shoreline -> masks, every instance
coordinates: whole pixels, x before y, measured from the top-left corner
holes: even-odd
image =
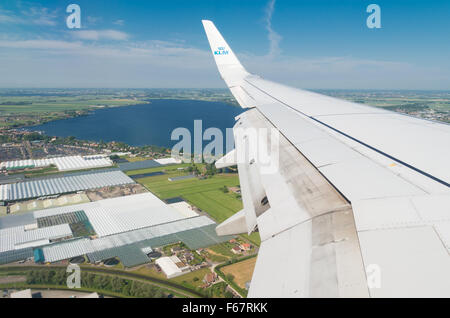
[[[217,102],[226,104],[232,107],[241,107],[236,103],[230,102],[226,100],[214,99],[185,98],[163,97],[156,97],[143,100],[139,103],[135,104],[123,105],[96,106],[90,106],[88,109],[78,110],[76,114],[60,114],[65,116],[56,117],[50,120],[45,121],[38,123],[27,124],[18,126],[6,126],[0,127],[0,131],[4,130],[17,129],[24,129],[35,126],[43,125],[55,121],[64,120],[81,117],[88,116],[97,110],[106,109],[128,107],[132,106],[149,105],[154,100],[164,100],[187,101],[197,101],[210,102],[214,103]],[[0,118],[3,115],[0,110]]]
[[[139,147],[152,146],[169,148],[172,147],[174,142],[168,141],[162,143],[155,142],[158,140],[153,140],[148,143],[141,143],[141,141],[133,140],[129,140],[128,135],[115,132],[108,134],[101,134],[100,132],[94,136],[92,134],[77,134],[74,131],[74,122],[68,123],[71,126],[64,133],[61,127],[66,125],[64,120],[74,119],[80,117],[97,116],[95,120],[97,122],[99,121],[99,117],[103,115],[97,111],[107,110],[111,110],[111,108],[115,108],[119,109],[126,106],[116,106],[114,107],[105,107],[93,109],[87,113],[82,115],[65,118],[57,119],[41,124],[26,126],[15,128],[18,131],[28,132],[32,133],[35,132],[45,136],[61,138],[66,138],[73,136],[78,140],[88,141],[96,143],[104,142],[109,143],[124,143],[132,147]],[[178,102],[194,102],[206,103],[200,106],[192,105],[199,112],[208,112],[208,105],[212,103],[217,105],[223,112],[228,113],[225,109],[231,109],[231,116],[235,116],[236,111],[241,111],[240,107],[231,104],[224,101],[216,100],[198,99],[160,98],[150,98],[143,103],[132,105],[127,105],[126,107],[151,105],[159,101],[170,103],[172,100],[178,109],[189,109],[187,108],[183,108],[182,104],[175,104]],[[155,113],[161,114],[161,117],[165,118],[173,115],[169,112],[162,109],[160,110],[155,110]],[[139,116],[135,119],[139,121],[135,125],[140,128],[144,124],[139,120]],[[174,120],[184,120],[183,116],[178,117],[174,116]],[[152,123],[150,119],[148,124],[153,126],[157,123]],[[117,134],[124,135],[122,139],[118,138]],[[56,126],[45,126],[57,122]],[[160,107],[167,104],[157,104],[156,107]],[[134,136],[137,134],[132,131],[129,135]],[[136,116],[130,115],[129,121]],[[168,125],[170,126],[172,120],[168,120]],[[145,128],[142,133],[142,136],[145,136]],[[233,127],[226,123],[226,127]],[[154,132],[149,136],[155,136],[155,132]],[[217,127],[222,127],[220,123],[219,122]],[[193,123],[189,122],[187,128]],[[114,121],[117,125],[117,121],[114,117]],[[121,127],[116,130],[127,128]],[[162,139],[160,138],[149,138],[152,139]],[[131,139],[136,139],[135,137],[131,137]],[[86,121],[82,120],[85,125]],[[218,121],[222,121],[222,119],[218,119]],[[93,123],[92,127],[96,127]],[[83,131],[83,127],[79,130]],[[124,114],[122,111],[120,115]],[[191,106],[190,104],[185,107]],[[128,124],[131,125],[132,121]],[[148,111],[152,113],[154,111]],[[161,123],[162,118],[159,122]]]

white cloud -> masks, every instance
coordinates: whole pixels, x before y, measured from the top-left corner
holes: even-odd
[[[1,10],[0,11],[0,23],[7,24],[19,24],[24,23],[21,19],[7,11]]]
[[[308,58],[292,57],[284,57],[274,60],[267,56],[240,55],[243,64],[249,71],[274,81],[301,88],[370,89],[448,89],[450,84],[448,77],[450,70],[446,69],[395,61],[357,58],[352,56]]]
[[[87,16],[86,19],[88,25],[94,25],[100,22],[101,20],[102,22],[102,18],[100,17]]]
[[[160,41],[156,40],[143,42],[126,42],[126,45],[110,45],[90,44],[80,41],[73,42],[69,41],[35,39],[33,40],[0,40],[0,48],[17,49],[20,54],[33,56],[37,50],[43,55],[52,56],[65,56],[68,58],[74,58],[78,57],[91,58],[101,57],[108,58],[121,59],[125,63],[138,60],[143,63],[153,63],[153,61],[167,65],[171,64],[180,65],[187,62],[186,68],[199,67],[201,63],[189,63],[190,59],[198,62],[211,59],[209,51],[184,46],[174,42]]]
[[[265,15],[265,19],[266,29],[268,33],[268,38],[270,45],[269,53],[268,56],[272,58],[278,55],[279,55],[280,51],[279,44],[282,38],[278,33],[273,30],[272,25],[272,17],[274,12],[275,0],[270,0],[267,5]]]
[[[224,87],[224,83],[220,78],[209,50],[190,47],[182,43],[156,40],[141,42],[98,42],[50,40],[39,39],[17,40],[0,37],[0,71],[7,76],[0,76],[0,86],[7,87],[17,86],[66,87]],[[357,89],[361,88],[422,89],[449,89],[449,69],[428,67],[401,62],[355,58],[350,56],[340,57],[319,57],[315,58],[281,57],[275,60],[268,56],[260,56],[237,54],[245,67],[251,72],[275,81],[302,88],[340,88]]]
[[[68,50],[81,49],[83,45],[79,42],[71,42],[55,40],[43,40],[37,39],[39,40],[33,40],[11,41],[0,41],[0,47],[6,48],[23,49],[29,49],[34,50],[32,49],[45,50]]]
[[[71,31],[71,34],[75,37],[79,39],[86,40],[113,40],[120,41],[127,40],[129,36],[128,35],[127,33],[121,31],[113,30],[74,30],[76,31]]]
[[[0,8],[0,24],[22,24],[27,22],[15,15],[10,11],[4,10]]]
[[[166,87],[224,87],[223,82],[219,77],[209,50],[202,50],[164,41],[130,42],[120,45],[102,45],[95,43],[41,40],[13,41],[0,40],[0,60],[0,68],[5,76],[0,77],[0,87],[33,87],[37,86],[44,87]]]
[[[115,21],[114,20],[113,24],[121,26],[123,26],[125,21],[121,19],[119,19]]]
[[[34,7],[32,6],[24,10],[22,10],[22,14],[25,16],[25,20],[32,24],[41,25],[52,26],[56,25],[56,20],[58,16],[57,11],[56,9],[52,11],[47,8],[43,7]]]
[[[53,11],[43,7],[36,7],[30,6],[20,12],[20,16],[10,11],[0,9],[0,23],[7,24],[24,24],[37,25],[52,26],[56,25],[58,15],[57,14],[57,10]]]

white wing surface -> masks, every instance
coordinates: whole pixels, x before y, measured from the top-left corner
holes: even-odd
[[[450,125],[416,118],[277,84],[248,73],[210,20],[203,23],[220,74],[241,106],[250,109],[240,115],[234,128],[236,149],[215,164],[219,167],[238,164],[244,209],[217,227],[218,234],[236,234],[258,230],[262,240],[249,292],[249,297],[450,297]],[[242,155],[251,152],[246,128],[276,130],[281,134],[277,137],[271,133],[262,138],[262,145],[268,148],[278,146],[270,159],[277,164],[277,169],[268,172],[260,158]]]

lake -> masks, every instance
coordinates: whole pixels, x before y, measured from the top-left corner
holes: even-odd
[[[225,137],[225,129],[233,127],[235,122],[234,117],[243,112],[242,108],[219,102],[214,102],[187,100],[151,100],[149,104],[111,108],[98,109],[86,116],[54,121],[27,128],[31,130],[43,131],[46,135],[63,137],[72,136],[83,140],[102,141],[121,141],[133,146],[153,145],[169,147],[173,146],[177,141],[171,141],[171,132],[178,127],[188,128],[193,134],[194,120],[202,119],[203,131],[210,127],[216,127],[222,130]]]

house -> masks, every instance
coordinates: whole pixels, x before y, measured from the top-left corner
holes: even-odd
[[[229,191],[233,192],[234,193],[239,194],[241,193],[241,189],[238,187],[228,187]]]
[[[240,245],[240,248],[245,251],[249,251],[252,247],[252,245],[248,243],[244,243]]]
[[[206,285],[210,285],[214,283],[215,282],[217,278],[217,274],[216,274],[212,272],[207,274],[206,274],[203,280],[203,281]]]
[[[234,246],[231,250],[234,254],[238,254],[242,252],[240,247],[238,246]]]

